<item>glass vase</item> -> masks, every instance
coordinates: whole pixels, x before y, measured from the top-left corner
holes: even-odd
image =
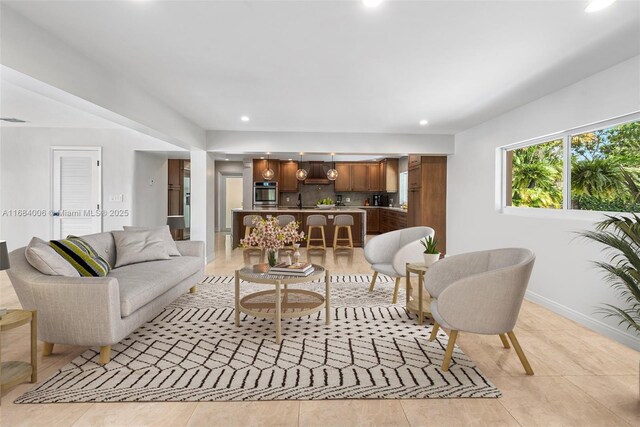
[[[277,263],[278,257],[278,252],[277,250],[275,251],[267,251],[267,255],[268,263],[270,267],[274,267]]]

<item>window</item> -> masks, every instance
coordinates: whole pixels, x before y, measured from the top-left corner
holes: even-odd
[[[554,140],[507,151],[508,177],[506,206],[535,207],[557,209],[561,209],[563,205],[563,139]]]
[[[406,172],[400,172],[399,175],[399,204],[402,205],[408,202],[408,171],[404,171]]]
[[[503,206],[510,207],[626,212],[640,212],[640,114],[573,130],[522,144],[503,148],[504,158],[504,183]]]

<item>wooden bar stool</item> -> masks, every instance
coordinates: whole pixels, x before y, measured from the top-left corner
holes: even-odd
[[[290,223],[296,221],[295,216],[286,214],[277,216],[278,224],[280,227],[284,227]],[[293,255],[295,251],[293,244],[288,244],[278,251],[278,257],[289,254]]]
[[[254,226],[254,220],[261,217],[258,215],[248,215],[243,218],[243,224],[245,227],[244,239],[245,238],[249,237]],[[243,254],[246,260],[252,255],[260,256],[261,261],[264,256],[264,252],[262,249],[255,247],[247,247],[243,249]]]
[[[338,249],[353,249],[353,245],[352,228],[351,228],[354,224],[353,216],[349,215],[336,215],[334,219],[334,232],[333,247],[334,251]],[[347,232],[347,237],[339,237],[340,229],[345,229]],[[349,243],[346,244],[340,244],[341,241],[345,241]]]
[[[325,227],[327,224],[326,216],[322,215],[311,215],[307,217],[306,224],[308,228],[307,241],[307,250],[319,249],[320,250],[326,250]],[[319,229],[321,233],[321,237],[313,237],[312,234],[313,230],[316,230]],[[322,241],[322,245],[313,244],[313,242],[319,242]]]

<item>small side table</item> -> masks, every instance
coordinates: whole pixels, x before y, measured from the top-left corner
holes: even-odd
[[[418,313],[419,325],[424,323],[424,314],[431,315],[430,306],[431,298],[427,291],[424,288],[424,275],[428,268],[422,263],[407,263],[406,268],[406,308],[409,312]],[[418,278],[417,295],[415,294],[411,281],[411,273],[417,274]]]
[[[33,383],[37,383],[37,312],[35,311],[17,309],[15,310],[9,310],[0,320],[0,332],[10,330],[28,323],[31,325],[31,363],[20,361],[8,361],[0,363],[0,389],[5,389],[26,381]],[[0,339],[0,348],[1,346],[1,337]]]

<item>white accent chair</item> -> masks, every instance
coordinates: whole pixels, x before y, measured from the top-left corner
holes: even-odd
[[[429,341],[435,340],[439,327],[450,329],[449,339],[442,367],[442,371],[448,371],[458,332],[462,331],[488,335],[498,335],[504,347],[509,348],[508,336],[527,374],[533,376],[533,371],[513,332],[535,260],[535,255],[532,251],[522,248],[504,248],[463,254],[445,258],[432,265],[425,274],[424,285],[432,298],[431,309],[434,325]]]
[[[369,240],[365,246],[364,251],[365,258],[371,265],[374,272],[369,291],[373,291],[378,274],[379,273],[395,278],[395,286],[392,303],[396,304],[400,283],[400,278],[406,275],[406,264],[414,262],[423,262],[423,250],[420,240],[429,236],[434,236],[435,232],[431,227],[419,226],[393,231],[376,236]]]

